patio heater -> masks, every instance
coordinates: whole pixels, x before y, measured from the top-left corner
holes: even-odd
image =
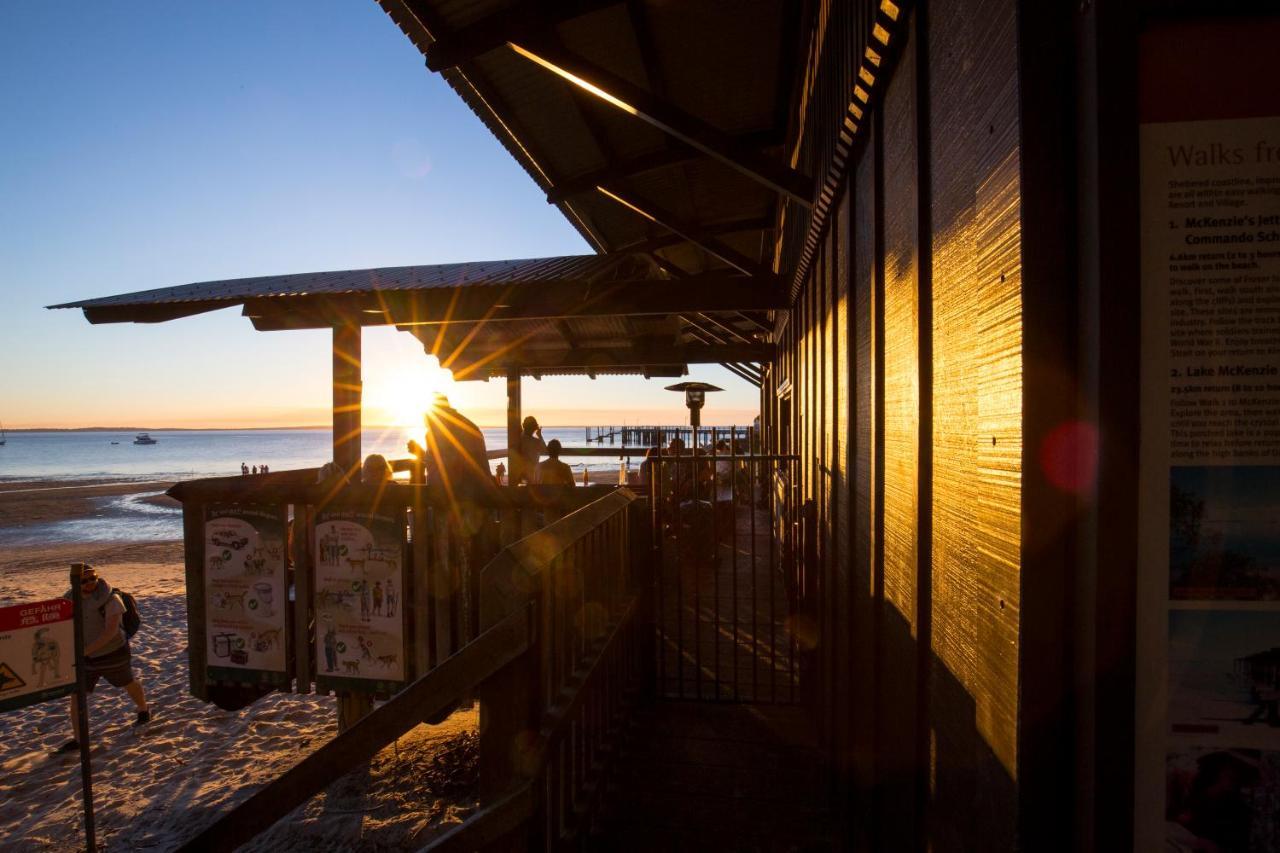
[[[700,424],[700,413],[705,401],[705,393],[724,390],[708,383],[698,382],[685,382],[669,386],[664,390],[675,391],[683,391],[685,395],[685,402],[690,411],[690,423],[693,433],[693,445],[697,446],[697,437]]]

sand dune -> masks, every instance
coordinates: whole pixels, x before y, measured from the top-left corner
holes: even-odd
[[[332,697],[273,693],[241,712],[225,712],[187,695],[185,601],[180,542],[8,549],[0,558],[0,605],[57,596],[66,590],[66,565],[77,558],[92,561],[109,581],[137,595],[145,624],[133,642],[135,670],[146,688],[156,718],[146,729],[132,731],[132,706],[124,693],[103,683],[90,702],[98,841],[109,849],[170,850],[336,733]],[[345,776],[244,850],[414,850],[442,828],[459,821],[476,806],[476,713],[462,710],[441,726],[416,728],[364,768]],[[70,736],[64,699],[5,714],[0,755],[0,850],[71,850],[83,845],[78,755],[51,757],[49,753]]]

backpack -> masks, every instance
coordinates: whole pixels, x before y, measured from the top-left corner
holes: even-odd
[[[119,596],[124,608],[124,612],[121,623],[127,639],[132,639],[138,631],[141,625],[141,617],[134,597],[129,593],[115,588],[112,593]],[[105,604],[99,608],[99,613],[105,616]]]
[[[129,593],[120,590],[119,594],[125,609],[122,619],[122,623],[127,639],[133,638],[141,627],[141,618],[135,598]]]

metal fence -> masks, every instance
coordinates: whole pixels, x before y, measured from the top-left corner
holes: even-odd
[[[791,703],[799,701],[797,647],[792,627],[802,604],[802,514],[795,494],[799,456],[718,452],[714,442],[709,448],[678,455],[661,454],[646,460],[640,475],[649,494],[652,517],[657,693],[668,698],[720,701]]]

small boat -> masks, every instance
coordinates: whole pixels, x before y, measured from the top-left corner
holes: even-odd
[[[0,446],[5,446],[7,440],[7,436],[3,428],[2,422],[0,425]]]
[[[134,439],[133,444],[138,445],[153,445],[157,443],[157,440],[153,438],[147,433],[138,433]]]

